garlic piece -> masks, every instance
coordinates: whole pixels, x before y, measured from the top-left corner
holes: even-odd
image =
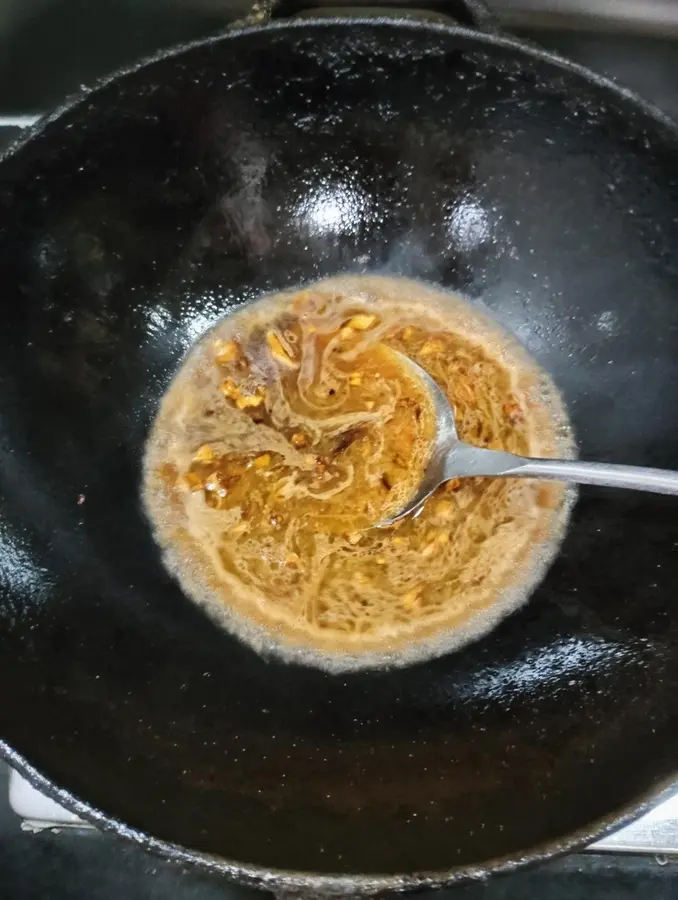
[[[226,365],[234,362],[240,358],[241,352],[239,344],[234,341],[225,342],[221,340],[214,341],[215,357],[215,361],[220,365]]]
[[[239,395],[239,391],[234,381],[229,378],[222,383],[220,387],[221,392],[229,399],[234,399]]]
[[[214,452],[212,448],[209,444],[204,444],[199,447],[194,456],[193,461],[201,463],[212,462],[214,459]]]
[[[274,331],[269,331],[266,336],[266,340],[272,357],[281,364],[289,368],[298,368],[298,362],[294,360],[291,354],[283,344],[278,335]]]
[[[426,342],[421,349],[421,355],[426,356],[441,353],[445,348],[443,341],[439,339],[434,338],[426,341]]]
[[[350,327],[358,331],[363,331],[367,330],[373,326],[377,319],[376,315],[366,314],[362,313],[353,316],[350,320],[348,324]]]
[[[264,398],[260,395],[239,395],[235,401],[237,408],[242,410],[248,408],[260,406],[263,402]]]

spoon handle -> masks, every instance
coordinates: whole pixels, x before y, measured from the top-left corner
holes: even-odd
[[[525,477],[558,480],[583,484],[622,488],[665,494],[678,495],[678,472],[670,470],[603,463],[595,463],[573,460],[527,458],[504,452],[486,449],[459,442],[448,454],[445,460],[443,480],[458,477],[481,476],[510,477]]]
[[[502,473],[507,476],[530,477],[559,480],[584,484],[631,489],[657,493],[678,495],[678,472],[662,469],[603,463],[594,463],[579,461],[548,459],[525,459],[514,468]]]

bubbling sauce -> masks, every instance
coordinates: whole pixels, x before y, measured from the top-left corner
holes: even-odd
[[[257,650],[334,671],[405,664],[443,654],[485,633],[501,618],[527,600],[557,552],[575,494],[562,484],[520,479],[471,478],[451,481],[437,490],[418,515],[385,528],[373,527],[403,506],[423,478],[436,425],[427,388],[393,350],[409,356],[432,375],[454,405],[460,438],[476,445],[533,456],[573,456],[574,442],[563,405],[553,382],[505,331],[466,301],[403,278],[345,276],[326,280],[303,290],[266,297],[221,321],[193,348],[165,394],[146,446],[143,501],[167,566],[187,593],[224,627]]]

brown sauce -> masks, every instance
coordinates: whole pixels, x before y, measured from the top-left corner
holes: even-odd
[[[561,485],[520,480],[468,479],[447,483],[427,502],[421,514],[386,529],[373,527],[404,504],[422,477],[435,427],[430,400],[422,383],[392,350],[398,350],[419,363],[435,378],[454,404],[460,437],[474,444],[534,456],[572,456],[573,439],[559,395],[549,378],[501,328],[464,301],[415,282],[373,276],[336,278],[296,292],[266,298],[223,320],[197,344],[168,388],[148,442],[144,478],[144,501],[167,564],[186,592],[228,629],[258,649],[335,670],[406,663],[445,652],[487,631],[498,619],[527,599],[554,555],[566,523],[572,495]]]

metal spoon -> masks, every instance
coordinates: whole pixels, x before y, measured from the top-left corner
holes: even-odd
[[[404,508],[379,525],[386,526],[418,510],[429,496],[443,483],[453,478],[485,476],[496,477],[526,477],[630,489],[663,494],[678,494],[678,472],[662,469],[603,463],[592,463],[574,460],[528,458],[505,452],[476,447],[460,440],[457,435],[454,411],[446,396],[427,372],[407,357],[397,354],[412,367],[431,393],[437,422],[437,430],[428,464],[418,490]]]

